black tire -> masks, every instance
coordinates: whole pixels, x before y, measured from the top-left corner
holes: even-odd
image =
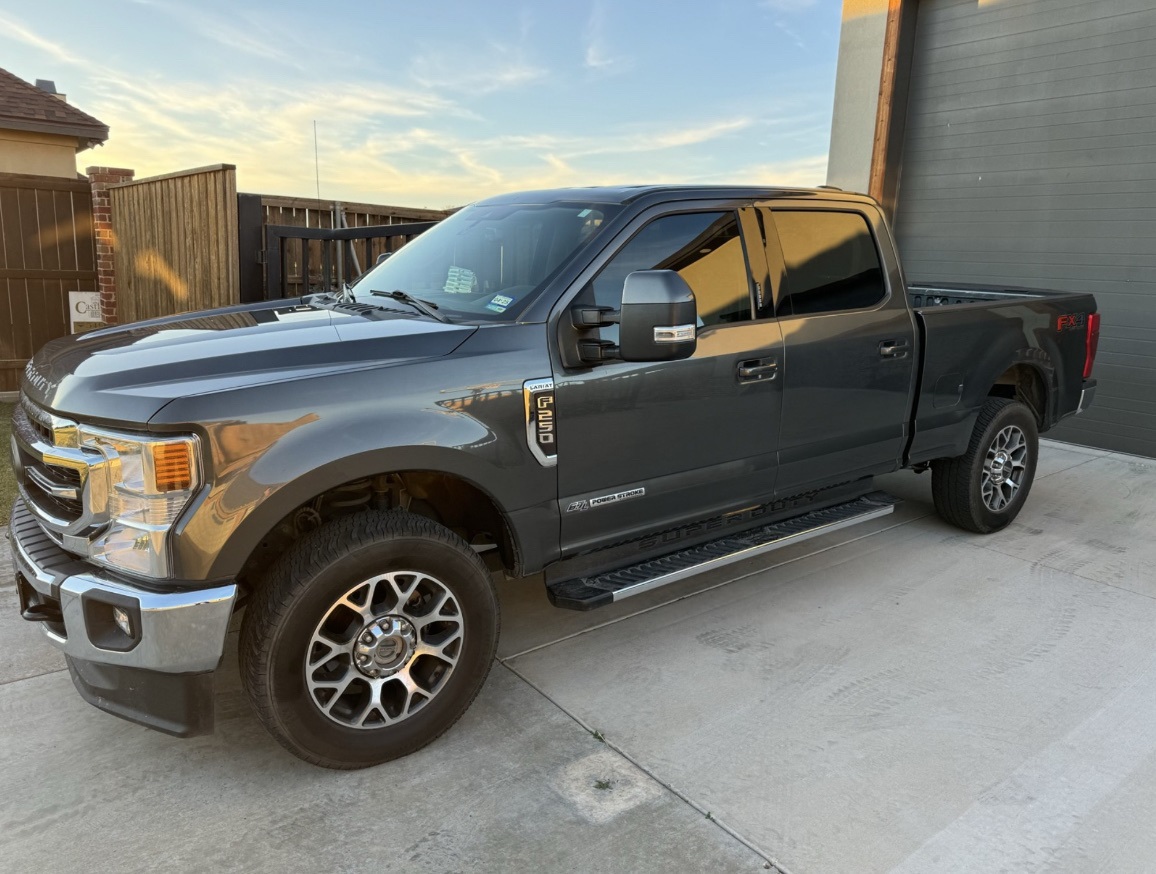
[[[966,454],[955,458],[936,460],[932,465],[932,489],[935,508],[942,519],[957,527],[977,533],[992,533],[1005,527],[1020,513],[1033,482],[1038,456],[1038,431],[1035,416],[1022,402],[1004,398],[990,398],[981,409]],[[1000,462],[1001,457],[1011,457],[999,443],[1010,434],[1014,439],[1016,430],[1023,440],[1022,469]],[[1009,484],[1018,474],[1019,482],[1013,489]]]
[[[357,513],[326,524],[301,539],[272,565],[251,598],[242,624],[239,655],[242,683],[261,721],[270,733],[294,755],[319,766],[337,769],[364,768],[410,754],[436,739],[457,721],[474,700],[491,668],[499,633],[499,609],[490,574],[475,552],[458,536],[429,519],[401,511]],[[446,646],[445,653],[430,655],[428,641]],[[392,670],[396,673],[367,677],[365,665],[372,671]],[[378,660],[395,655],[397,664],[384,667]],[[365,648],[365,640],[385,640],[381,647]],[[352,636],[340,653],[334,642]]]

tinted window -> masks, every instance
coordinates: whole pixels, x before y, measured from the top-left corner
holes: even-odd
[[[593,281],[595,302],[618,309],[626,275],[638,270],[665,269],[677,271],[695,292],[700,325],[707,326],[749,320],[751,316],[750,289],[747,267],[735,215],[730,211],[671,215],[656,219],[647,225],[618,252]],[[617,327],[601,329],[603,339],[616,340]]]
[[[868,224],[861,214],[848,212],[797,211],[776,211],[772,213],[785,260],[786,276],[777,311],[778,316],[800,315],[870,307],[880,303],[886,292],[881,265]]]

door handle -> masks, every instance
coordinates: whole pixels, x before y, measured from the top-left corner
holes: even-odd
[[[879,343],[879,356],[887,358],[903,358],[907,357],[911,349],[911,345],[905,340],[886,340]]]
[[[775,379],[777,375],[778,365],[777,361],[773,359],[756,359],[740,362],[737,368],[737,379],[741,382],[767,381]]]

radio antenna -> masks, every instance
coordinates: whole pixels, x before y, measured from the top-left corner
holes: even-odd
[[[317,122],[313,120],[314,145],[315,157],[315,178],[317,199],[320,200],[319,166],[318,151]]]

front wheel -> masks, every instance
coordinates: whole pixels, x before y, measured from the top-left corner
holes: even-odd
[[[260,720],[282,745],[301,758],[324,767],[346,769],[370,766],[414,752],[448,730],[469,707],[489,672],[496,649],[499,626],[498,606],[490,575],[474,551],[452,532],[424,517],[395,511],[359,513],[328,523],[300,540],[274,564],[251,600],[242,625],[240,655],[242,682]]]
[[[1003,398],[990,398],[981,409],[966,453],[956,458],[936,460],[932,465],[932,484],[934,504],[940,516],[953,525],[977,533],[990,533],[1006,527],[1021,511],[1033,482],[1038,456],[1038,431],[1034,414],[1021,402]]]

